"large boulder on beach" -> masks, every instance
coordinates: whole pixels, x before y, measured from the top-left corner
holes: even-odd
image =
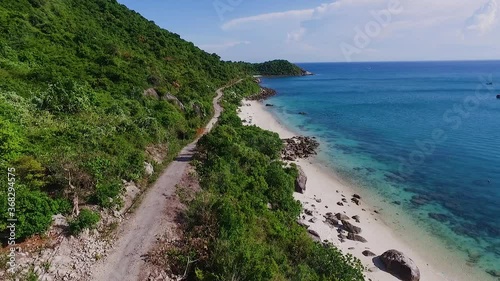
[[[335,216],[338,220],[348,220],[350,219],[347,215],[340,213],[336,213]]]
[[[342,223],[343,227],[347,232],[357,234],[361,233],[361,228],[353,225],[347,221],[346,220],[342,220]]]
[[[401,252],[396,250],[388,250],[380,256],[380,259],[386,267],[386,271],[398,277],[404,281],[420,281],[420,272],[417,266],[414,261]]]
[[[352,233],[349,232],[347,236],[347,239],[355,241],[364,243],[368,242],[365,238],[359,235]]]
[[[307,177],[305,173],[301,167],[297,165],[298,173],[295,183],[295,191],[302,194],[305,192],[306,188]]]

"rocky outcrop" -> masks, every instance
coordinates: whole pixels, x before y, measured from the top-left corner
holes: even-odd
[[[144,98],[145,97],[149,97],[157,99],[159,98],[159,96],[155,89],[153,88],[148,88],[150,89],[146,89],[143,93]]]
[[[298,172],[298,174],[295,183],[295,191],[302,194],[304,193],[306,189],[307,177],[305,173],[300,166],[297,166]]]
[[[160,99],[164,100],[169,101],[176,105],[177,106],[182,110],[184,111],[185,110],[185,106],[183,104],[178,98],[173,95],[169,93],[167,93]]]
[[[331,226],[338,226],[339,222],[339,221],[332,213],[328,213],[324,216],[325,218],[325,223]]]
[[[353,233],[348,233],[347,238],[347,239],[355,241],[364,243],[368,242],[365,238],[359,235]]]
[[[348,232],[350,233],[357,234],[361,233],[361,228],[353,225],[347,221],[346,220],[342,220],[342,224],[344,229]]]
[[[309,229],[307,230],[310,236],[316,241],[321,241],[320,235],[315,231],[311,229]]]
[[[304,136],[297,136],[289,139],[284,139],[285,148],[282,151],[282,159],[289,161],[294,161],[299,158],[306,158],[312,155],[317,155],[316,150],[320,144],[313,138]]]
[[[259,93],[252,96],[247,99],[252,100],[264,100],[277,94],[277,93],[274,89],[263,87],[262,87]]]
[[[380,256],[380,259],[386,267],[386,271],[398,277],[404,281],[420,281],[420,272],[417,266],[414,261],[405,255],[401,252],[396,250],[388,250]]]
[[[341,213],[337,213],[336,215],[335,213],[335,217],[339,220],[349,220],[350,218],[346,215]]]
[[[377,255],[372,252],[368,250],[366,250],[362,252],[363,255],[368,257],[372,256],[376,256]]]
[[[147,163],[149,162],[144,162],[144,166],[145,174],[149,176],[150,176],[154,173],[154,169],[152,165],[153,164]]]

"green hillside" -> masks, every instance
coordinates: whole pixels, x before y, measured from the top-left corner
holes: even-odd
[[[204,52],[189,42],[182,40],[179,35],[164,30],[113,0],[16,0],[0,1],[0,170],[5,171],[10,167],[16,167],[16,196],[18,223],[17,237],[21,238],[43,232],[51,221],[50,216],[58,212],[67,213],[71,211],[73,199],[77,196],[80,204],[97,204],[108,208],[120,203],[116,196],[121,192],[122,179],[144,182],[144,161],[152,162],[146,150],[166,152],[166,161],[174,157],[181,147],[195,136],[197,129],[203,126],[213,111],[211,103],[216,88],[244,74],[241,67],[233,63],[221,61],[217,55]],[[0,209],[7,210],[7,176],[1,176]],[[0,230],[5,229],[7,212],[1,212]],[[143,91],[153,87],[160,98],[155,97],[154,91],[150,91],[151,97],[143,97]],[[160,99],[167,93],[179,100],[171,99]]]

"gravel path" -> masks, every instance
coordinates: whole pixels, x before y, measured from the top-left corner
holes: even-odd
[[[89,280],[104,281],[138,281],[141,268],[145,263],[142,258],[147,254],[154,243],[157,237],[163,233],[166,220],[164,212],[167,200],[165,198],[172,195],[175,191],[175,187],[180,181],[194,154],[198,139],[183,148],[177,158],[168,166],[150,189],[146,193],[139,207],[130,215],[129,219],[123,222],[118,232],[118,238],[108,256],[95,265],[92,276]],[[205,134],[211,130],[217,121],[223,108],[218,103],[226,86],[216,90],[217,96],[213,99],[214,115],[205,128]],[[242,80],[240,80],[234,83],[238,83]]]

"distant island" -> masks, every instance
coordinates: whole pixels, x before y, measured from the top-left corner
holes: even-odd
[[[309,72],[290,62],[286,60],[273,60],[260,63],[253,63],[239,62],[239,64],[250,73],[261,76],[302,76],[313,75],[313,73]]]

